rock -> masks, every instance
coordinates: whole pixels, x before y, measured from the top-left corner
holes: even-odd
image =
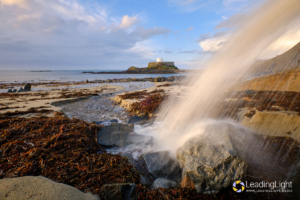
[[[86,80],[85,83],[89,83],[89,80]]]
[[[117,119],[113,119],[108,122],[114,122],[118,123],[118,120]]]
[[[138,194],[134,183],[118,183],[114,184],[107,184],[103,185],[103,189],[104,197],[106,200],[133,200],[137,199]]]
[[[157,77],[156,79],[155,77],[155,82],[161,82],[161,77]]]
[[[13,92],[12,89],[8,89],[7,93],[12,93]]]
[[[141,163],[133,158],[132,154],[128,152],[124,152],[120,154],[122,155],[120,156],[128,158],[129,163],[135,166],[135,167],[140,173],[140,182],[144,185],[148,186],[152,185],[152,184],[155,179],[155,178],[151,176],[145,167],[141,165]]]
[[[186,188],[195,189],[195,186],[193,182],[189,177],[190,176],[187,176],[186,172],[185,174],[182,178],[181,184],[181,188]]]
[[[134,116],[132,117],[131,117],[127,123],[135,124],[136,123],[140,121],[147,120],[147,117],[144,117]]]
[[[217,125],[207,126],[203,134],[190,139],[184,145],[177,149],[176,156],[180,162],[180,166],[186,170],[186,174],[192,181],[198,193],[216,193],[221,189],[229,186],[236,180],[240,180],[244,177],[247,167],[246,163],[238,156],[233,143],[236,130],[232,126],[225,124]]]
[[[23,176],[25,177],[4,178],[0,180],[0,200],[11,200],[16,199],[20,200],[25,199],[39,199],[48,200],[61,199],[84,200],[98,200],[97,195],[93,195],[89,193],[85,193],[69,185],[55,182],[47,178],[40,176]]]
[[[153,183],[151,187],[153,189],[159,188],[159,187],[163,188],[176,187],[177,183],[176,185],[176,182],[169,180],[161,178],[157,178],[159,179],[156,179]]]
[[[180,182],[181,180],[182,170],[179,163],[176,159],[171,157],[168,151],[158,151],[160,152],[147,153],[142,156],[145,163],[149,172],[155,179],[159,178],[163,178],[171,180],[176,182]]]
[[[31,84],[30,83],[26,83],[24,87],[24,90],[27,91],[31,91]]]
[[[13,89],[12,92],[15,92],[13,93],[17,92],[17,89]]]
[[[124,147],[128,145],[133,143],[132,138],[136,135],[133,133],[134,127],[132,124],[124,124],[112,122],[111,124],[103,127],[98,131],[97,136],[97,140],[100,145],[107,146],[117,146]]]
[[[25,91],[21,86],[19,90],[17,90],[17,93],[21,92],[25,92]]]

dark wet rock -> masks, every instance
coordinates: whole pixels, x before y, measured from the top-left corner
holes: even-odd
[[[21,92],[25,92],[25,91],[21,86],[19,90],[17,90],[17,93]]]
[[[134,126],[131,124],[124,124],[112,122],[109,122],[109,124],[105,124],[105,122],[103,122],[105,126],[100,129],[97,134],[97,140],[99,144],[104,146],[111,147],[116,146],[121,147],[125,147],[129,145],[133,145],[133,144],[137,145],[141,144],[146,146],[151,145],[152,145],[154,139],[150,136],[146,136],[140,135],[134,133]]]
[[[8,89],[7,93],[12,93],[13,92],[12,89]]]
[[[12,92],[17,92],[17,89],[13,89]]]
[[[94,123],[100,125],[106,121],[94,121],[91,123]]]
[[[235,148],[241,144],[233,144],[239,141],[234,142],[233,138],[239,135],[232,134],[238,132],[232,126],[224,124],[222,125],[212,125],[207,126],[204,133],[189,140],[182,146],[176,150],[176,154],[181,166],[185,169],[186,175],[190,178],[198,193],[216,193],[221,189],[229,186],[236,180],[241,180],[245,175],[247,167],[246,163],[238,156],[238,153]]]
[[[175,187],[177,186],[176,182],[169,180],[161,178],[157,178],[159,179],[156,179],[153,183],[151,187],[153,189],[160,188],[158,187],[164,188]]]
[[[182,170],[179,163],[176,158],[172,158],[169,153],[168,151],[158,151],[160,152],[147,153],[142,156],[143,159],[146,165],[149,172],[155,179],[159,178],[163,178],[171,180],[176,182],[180,182],[181,180]]]
[[[134,127],[132,124],[124,124],[112,122],[110,125],[102,127],[98,132],[97,135],[97,140],[100,145],[109,146],[118,146],[123,147],[128,145],[132,143],[128,137],[129,137],[130,133],[133,133]]]
[[[161,77],[157,77],[156,79],[155,77],[155,82],[161,82]]]
[[[103,187],[104,199],[109,200],[133,200],[137,199],[138,194],[137,192],[136,185],[133,183],[118,183],[114,184],[107,184],[103,185]]]
[[[134,124],[141,121],[146,120],[149,118],[145,117],[134,116],[130,118],[128,122],[129,123]]]
[[[125,152],[120,154],[122,155],[120,156],[128,158],[129,163],[130,163],[136,167],[136,168],[140,173],[140,182],[144,185],[148,186],[152,185],[152,184],[155,179],[148,171],[144,164],[142,164],[143,162],[139,159],[135,160],[130,152]]]
[[[85,83],[89,83],[89,80],[86,80]]]
[[[24,87],[24,90],[27,91],[31,91],[31,84],[30,83],[26,83]]]
[[[108,122],[114,122],[118,123],[118,120],[117,119],[113,119]]]

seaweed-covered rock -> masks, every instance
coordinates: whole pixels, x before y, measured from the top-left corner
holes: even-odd
[[[193,183],[198,193],[217,193],[222,188],[227,187],[232,184],[233,181],[242,179],[246,171],[247,167],[246,163],[242,160],[241,160],[236,151],[230,133],[236,131],[231,126],[223,125],[219,125],[217,126],[208,126],[203,134],[192,138],[186,142],[183,146],[177,149],[176,154],[181,166],[186,170],[186,173]]]
[[[159,188],[159,187],[163,188],[176,187],[177,183],[176,185],[176,182],[169,180],[161,178],[157,178],[159,179],[156,179],[153,183],[151,187],[153,189]]]
[[[133,200],[137,199],[138,193],[137,195],[136,185],[133,183],[123,183],[119,184],[107,184],[103,185],[103,189],[104,197],[106,200]]]
[[[180,182],[181,180],[182,170],[179,163],[176,158],[172,158],[169,153],[168,151],[158,151],[160,152],[147,153],[142,156],[150,174],[157,179],[158,178],[162,178],[171,180],[176,182]]]

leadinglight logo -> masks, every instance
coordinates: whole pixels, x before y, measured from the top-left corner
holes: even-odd
[[[233,190],[238,193],[240,193],[245,190],[245,184],[241,181],[235,181],[233,184]]]
[[[240,193],[244,191],[247,192],[292,192],[292,182],[291,182],[283,181],[285,182],[277,181],[269,182],[265,181],[257,182],[250,182],[246,181],[246,182],[239,181],[235,181],[233,184],[233,189],[236,193]]]

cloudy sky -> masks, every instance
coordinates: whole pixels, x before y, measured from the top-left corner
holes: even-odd
[[[228,38],[232,29],[232,24],[238,24],[238,19],[242,18],[247,8],[257,5],[261,0],[152,0],[40,0],[0,0],[0,69],[4,70],[17,69],[88,69],[92,70],[111,69],[126,69],[131,66],[144,67],[150,62],[160,57],[167,61],[174,61],[179,68],[186,69],[199,65],[216,52]]]

